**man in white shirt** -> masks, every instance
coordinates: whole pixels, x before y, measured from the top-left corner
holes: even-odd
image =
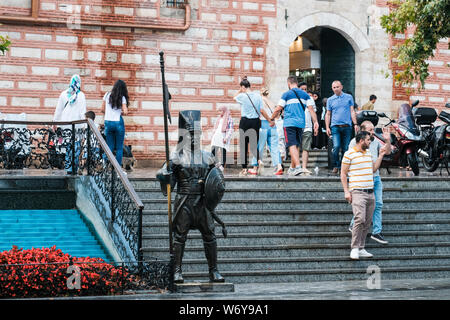
[[[311,171],[307,169],[308,162],[309,158],[309,152],[311,151],[313,132],[313,127],[312,123],[311,114],[308,107],[311,105],[315,112],[317,111],[315,103],[312,97],[312,93],[306,91],[307,87],[306,83],[302,82],[303,83],[299,83],[299,88],[306,92],[310,95],[311,99],[306,100],[306,104],[307,108],[305,108],[305,127],[302,136],[302,141],[301,145],[302,153],[302,171],[301,175],[310,175]],[[319,130],[314,130],[314,136],[317,136]]]

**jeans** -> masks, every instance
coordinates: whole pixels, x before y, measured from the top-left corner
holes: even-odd
[[[125,129],[124,122],[122,117],[120,117],[120,121],[111,121],[105,120],[105,131],[106,141],[108,146],[112,152],[116,151],[116,158],[119,164],[122,165],[123,151],[123,146],[125,135]]]
[[[67,146],[66,148],[65,159],[65,169],[67,173],[77,172],[79,164],[79,160],[81,151],[81,146],[80,141],[76,140],[75,143],[75,148],[74,167],[76,168],[72,168],[72,145],[71,141]]]
[[[332,153],[333,159],[333,168],[341,169],[341,161],[340,152],[342,148],[342,155],[347,151],[351,138],[352,130],[352,126],[345,127],[331,126],[331,130],[333,145]]]
[[[272,165],[276,168],[281,162],[281,158],[279,148],[278,134],[276,126],[270,127],[268,120],[261,120],[261,128],[259,133],[258,148],[259,159],[263,159],[264,148],[267,142],[270,153],[271,153]],[[252,157],[251,166],[258,166],[256,157]]]
[[[382,219],[383,197],[383,187],[382,183],[381,178],[380,176],[374,176],[374,189],[375,203],[375,207],[372,220],[373,226],[372,230],[372,234],[378,234],[382,232]],[[354,222],[353,218],[350,224],[350,227],[353,227]]]

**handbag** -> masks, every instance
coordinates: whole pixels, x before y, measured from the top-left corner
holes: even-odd
[[[260,115],[251,99],[249,95],[248,94],[247,92],[246,94],[248,97],[255,111],[258,115],[258,119],[260,119]]]

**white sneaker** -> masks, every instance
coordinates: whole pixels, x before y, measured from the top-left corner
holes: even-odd
[[[359,260],[359,252],[360,252],[358,248],[353,248],[355,249],[352,249],[350,254],[350,258],[354,260]]]
[[[303,169],[300,167],[298,167],[294,169],[292,175],[296,175],[295,176],[299,175],[303,173]]]
[[[364,249],[360,249],[359,252],[359,256],[365,258],[369,258],[373,257],[373,254],[372,254],[368,252]]]
[[[293,175],[294,169],[290,167],[289,168],[287,172],[288,175]]]

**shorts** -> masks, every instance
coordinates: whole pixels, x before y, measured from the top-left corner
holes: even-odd
[[[300,146],[302,141],[302,138],[303,128],[293,127],[284,127],[284,131],[286,144],[286,148],[290,148],[289,147],[294,145],[296,146]]]
[[[313,136],[311,131],[304,131],[302,135],[302,142],[301,147],[302,151],[311,151],[312,141],[312,136]]]

